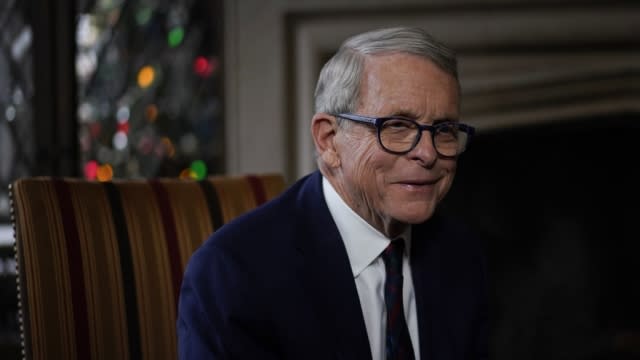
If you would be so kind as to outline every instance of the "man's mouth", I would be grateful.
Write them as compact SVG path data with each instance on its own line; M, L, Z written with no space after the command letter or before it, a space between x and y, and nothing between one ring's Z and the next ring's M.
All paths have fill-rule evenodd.
M434 180L426 179L413 179L409 180L403 180L396 183L403 185L418 186L427 186L436 184L439 180L440 179L432 179Z

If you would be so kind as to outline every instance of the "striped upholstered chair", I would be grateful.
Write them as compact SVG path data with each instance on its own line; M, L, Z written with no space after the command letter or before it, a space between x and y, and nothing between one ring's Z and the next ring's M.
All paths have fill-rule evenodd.
M212 177L202 181L189 181L174 179L140 180L124 180L102 183L72 179L34 178L17 180L12 187L12 204L19 278L18 287L21 312L24 356L29 359L154 359L177 359L175 327L177 303L182 274L189 257L208 235L233 218L276 196L284 187L284 181L280 174L230 177Z

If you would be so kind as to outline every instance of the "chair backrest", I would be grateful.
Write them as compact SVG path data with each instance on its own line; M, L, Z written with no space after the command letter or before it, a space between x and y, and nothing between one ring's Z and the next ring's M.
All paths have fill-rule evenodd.
M16 180L11 190L18 270L18 296L22 321L21 328L24 356L29 359L176 359L176 319L177 301L184 268L192 252L215 230L230 220L279 194L285 187L284 177L274 174L229 177L219 176L200 181L169 179L139 180L119 180L103 183L67 178L32 178Z

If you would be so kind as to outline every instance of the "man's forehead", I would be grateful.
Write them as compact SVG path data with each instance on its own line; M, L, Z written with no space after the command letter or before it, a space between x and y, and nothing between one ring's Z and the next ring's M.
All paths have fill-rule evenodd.
M442 70L427 59L408 54L388 54L371 59L364 69L358 101L358 108L372 112L379 116L404 115L415 119L426 118L445 118L454 119L458 117L459 105L459 89L455 78Z

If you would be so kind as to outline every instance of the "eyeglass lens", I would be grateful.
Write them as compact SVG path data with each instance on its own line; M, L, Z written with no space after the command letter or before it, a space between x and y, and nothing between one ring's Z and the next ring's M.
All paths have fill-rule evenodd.
M380 140L383 147L390 151L399 153L411 151L416 144L422 130L413 122L402 119L391 119L384 122L380 129ZM467 133L458 129L458 126L454 123L438 126L432 135L431 134L436 149L442 156L455 156L461 153L465 148L467 140Z

